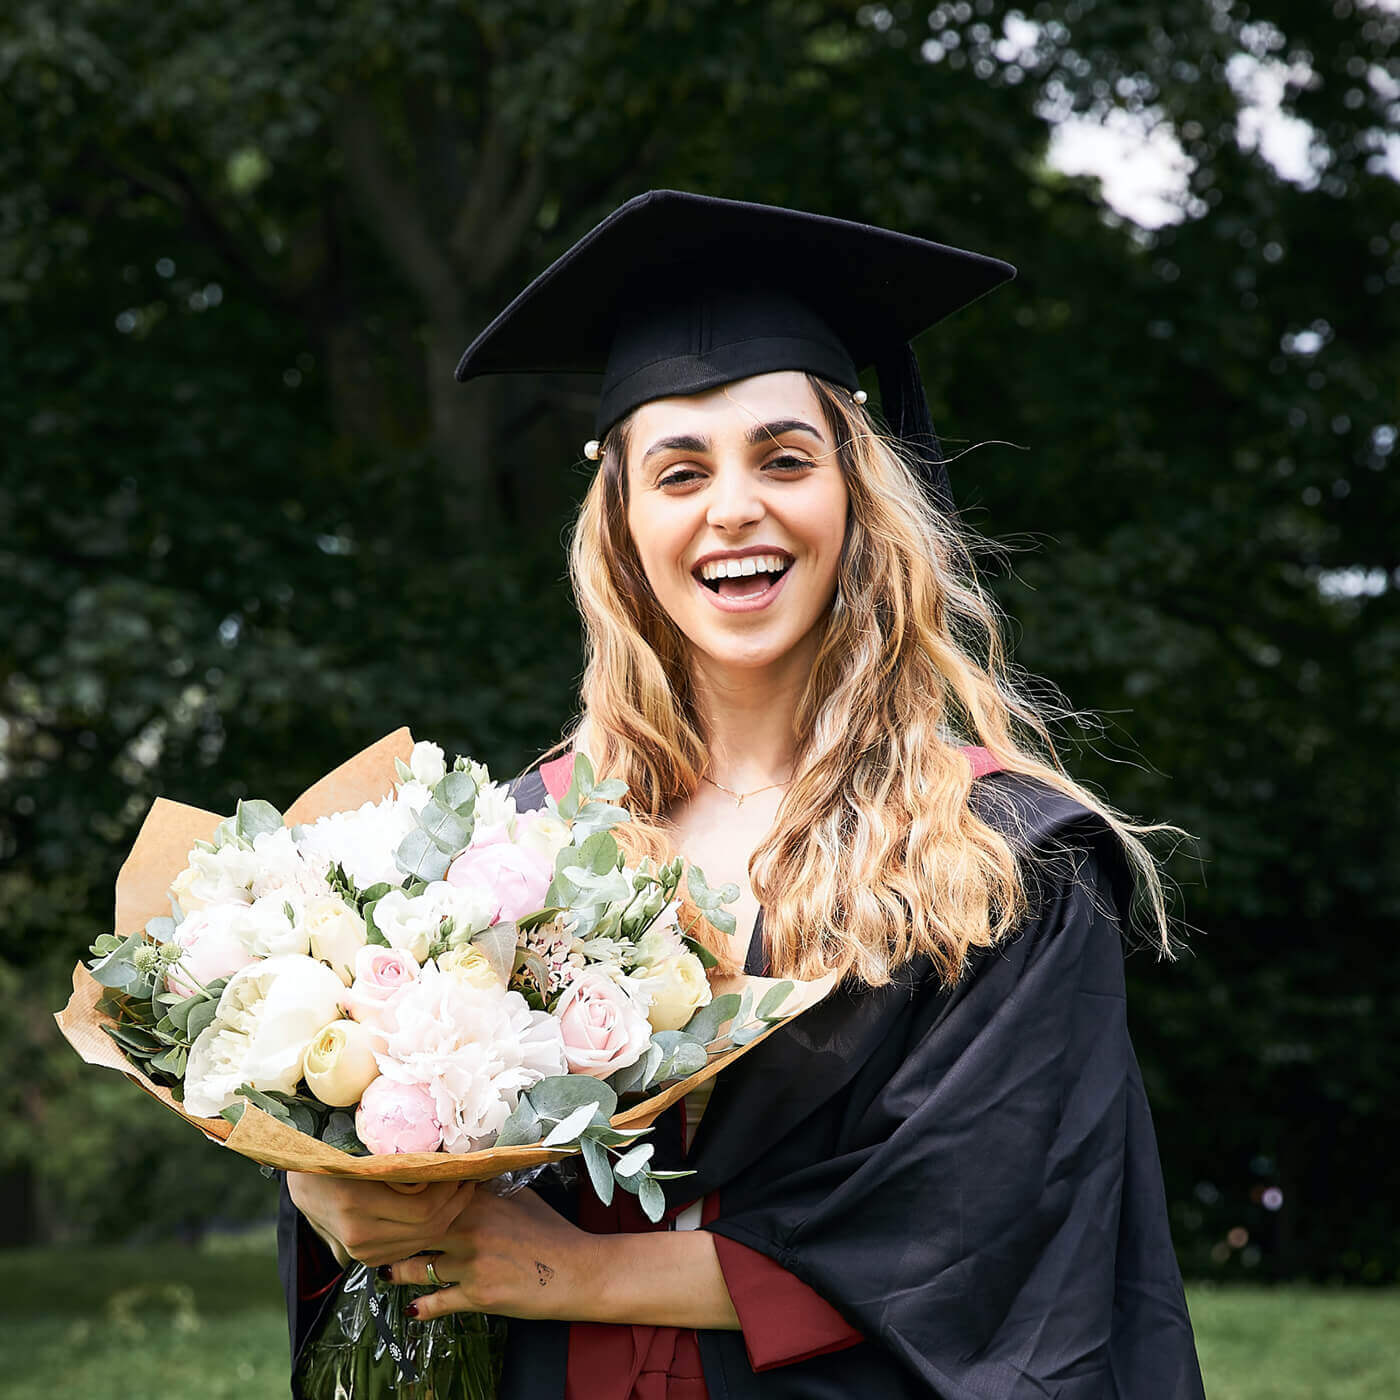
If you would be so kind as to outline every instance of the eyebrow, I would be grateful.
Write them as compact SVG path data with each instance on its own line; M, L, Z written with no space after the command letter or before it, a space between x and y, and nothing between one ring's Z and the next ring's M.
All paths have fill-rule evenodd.
M794 419L784 419L754 425L747 433L746 440L750 446L756 446L790 432L804 432L821 441L822 435L818 430L804 420ZM641 460L645 462L656 454L672 450L702 453L712 450L712 442L708 438L692 435L679 435L660 439L647 449Z

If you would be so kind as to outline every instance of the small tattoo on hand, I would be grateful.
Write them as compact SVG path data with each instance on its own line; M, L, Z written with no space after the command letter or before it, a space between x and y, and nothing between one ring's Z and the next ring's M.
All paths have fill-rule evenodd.
M535 1267L537 1272L539 1285L543 1287L547 1285L554 1276L555 1271L549 1266L543 1262L536 1260Z

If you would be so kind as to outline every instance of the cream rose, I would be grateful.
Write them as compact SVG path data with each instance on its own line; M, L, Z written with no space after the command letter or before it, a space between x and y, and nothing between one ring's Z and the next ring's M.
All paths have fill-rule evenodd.
M462 980L472 986L485 990L500 990L505 986L491 961L472 945L464 945L450 950L438 957L437 963L440 970Z
M364 921L343 899L333 895L316 896L307 902L304 915L304 927L309 936L311 954L330 965L347 985L353 980L355 958L360 948L366 946L367 936Z
M205 907L208 901L197 887L201 880L201 872L192 866L188 866L180 872L168 890L184 915L189 915Z
M358 1103L369 1084L380 1075L374 1052L372 1035L364 1026L354 1021L341 1019L330 1023L319 1032L307 1047L303 1060L303 1072L308 1088L321 1102L334 1107L346 1107Z
M712 994L704 967L694 953L687 951L635 974L635 979L640 988L650 993L652 999L647 1014L653 1031L682 1030L696 1012L711 1001Z

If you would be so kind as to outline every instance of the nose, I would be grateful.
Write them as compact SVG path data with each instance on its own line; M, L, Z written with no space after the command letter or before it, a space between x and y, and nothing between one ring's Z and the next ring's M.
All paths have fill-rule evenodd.
M713 479L706 514L707 523L716 530L733 534L759 522L766 514L758 484L745 464L721 463Z

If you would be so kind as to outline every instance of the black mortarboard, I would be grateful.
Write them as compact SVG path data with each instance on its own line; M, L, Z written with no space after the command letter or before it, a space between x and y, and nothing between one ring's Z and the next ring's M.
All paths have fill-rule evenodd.
M880 228L794 210L665 190L645 193L622 205L546 269L475 339L456 367L457 380L508 372L592 372L604 375L595 428L598 437L633 409L654 398L695 393L756 374L803 369L854 391L860 369L873 364L878 374L885 422L918 456L942 505L952 501L910 339L1016 274L1006 262Z

